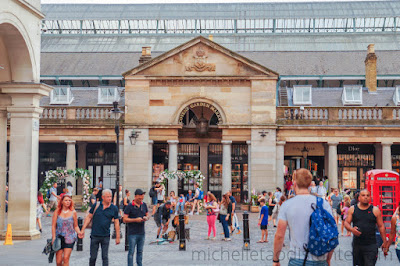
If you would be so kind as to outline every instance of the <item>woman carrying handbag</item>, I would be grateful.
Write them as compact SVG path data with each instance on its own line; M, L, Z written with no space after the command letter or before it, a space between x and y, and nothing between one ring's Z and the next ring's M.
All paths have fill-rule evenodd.
M72 250L74 245L77 238L77 234L80 234L81 232L78 226L77 218L77 214L74 208L74 204L70 195L65 194L61 199L58 204L57 208L53 215L52 222L52 243L54 251L56 251L56 260L57 266L69 266L69 261Z

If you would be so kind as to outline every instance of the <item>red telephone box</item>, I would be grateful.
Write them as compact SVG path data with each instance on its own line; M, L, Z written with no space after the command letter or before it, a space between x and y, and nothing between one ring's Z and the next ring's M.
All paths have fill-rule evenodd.
M385 224L386 232L388 234L390 233L391 223L391 218L399 204L400 198L400 184L399 175L397 172L379 169L375 169L366 172L366 187L371 194L371 204L378 207L381 211L384 224Z

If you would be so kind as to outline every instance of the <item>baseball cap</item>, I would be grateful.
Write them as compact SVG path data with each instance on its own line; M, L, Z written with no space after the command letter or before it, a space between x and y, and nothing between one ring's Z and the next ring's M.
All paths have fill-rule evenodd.
M146 193L144 191L140 189L136 189L135 191L135 195L142 195Z

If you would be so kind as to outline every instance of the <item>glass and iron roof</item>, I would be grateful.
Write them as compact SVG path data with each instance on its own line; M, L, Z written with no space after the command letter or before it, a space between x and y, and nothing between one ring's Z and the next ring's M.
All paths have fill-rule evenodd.
M46 16L42 24L42 34L90 34L132 35L141 34L236 34L323 33L392 32L398 32L400 21L400 1L366 1L364 2L333 2L289 3L249 3L187 4L136 4L128 5L114 4L110 5L76 4L50 4L42 5L42 11Z

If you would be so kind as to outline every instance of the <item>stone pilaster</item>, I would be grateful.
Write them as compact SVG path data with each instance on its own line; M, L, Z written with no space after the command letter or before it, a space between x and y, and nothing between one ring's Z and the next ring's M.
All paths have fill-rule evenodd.
M52 88L48 85L28 83L16 83L4 84L0 84L1 92L10 94L12 103L7 109L10 114L10 149L9 172L9 202L8 223L12 224L13 232L13 239L35 239L40 237L39 231L36 228L36 213L38 174L39 133L39 119L43 109L39 107L40 100L42 96L48 96Z
M86 157L86 151L87 143L85 142L79 142L77 143L78 149L78 159L77 157L78 168L85 169L87 168ZM81 195L82 194L83 184L80 180L77 182L76 193L77 195Z
M178 145L179 141L177 140L168 140L169 147L169 151L168 170L171 171L175 171L177 170L178 162L178 157L177 159L178 153ZM176 196L178 193L178 180L176 179L172 179L168 181L168 195L170 191L174 191Z
M245 142L248 146L248 200L251 200L252 176L251 166L252 166L251 146L251 141L249 140Z
M332 188L338 188L338 167L337 152L337 148L338 142L328 142L329 150L329 172L328 176L329 184L329 189Z
M391 149L391 145L394 143L392 142L383 142L381 143L382 147L382 169L388 170L392 170L392 162Z
M76 146L75 148L76 141L70 141L65 141L66 145L67 144L66 164L67 171L68 170L75 170L76 168ZM71 176L68 176L65 181L65 186L67 186L67 182L71 182L75 188L75 178ZM74 195L76 192L76 188L74 192L73 191Z
M222 186L222 194L224 194L231 190L232 188L231 163L231 149L232 141L228 140L223 140L221 142L223 146L223 157Z
M119 184L123 186L124 182L124 142L125 141L121 140L119 142L119 173L120 179ZM123 188L124 190L124 187Z
M200 170L202 173L206 178L203 183L203 191L207 191L208 185L208 145L210 144L206 143L199 143L200 149Z
M5 205L4 201L6 192L5 190L6 182L6 163L7 157L6 159L7 153L7 111L5 110L0 110L0 199L2 199L2 202L0 202L0 236L2 235L5 229Z
M283 192L284 184L284 149L286 142L287 141L277 141L276 144L276 186L281 188Z
M153 185L153 146L154 142L153 140L149 140L148 143L148 188L149 188L146 192L150 191L149 190ZM151 201L150 195L147 193L146 193L149 204Z

